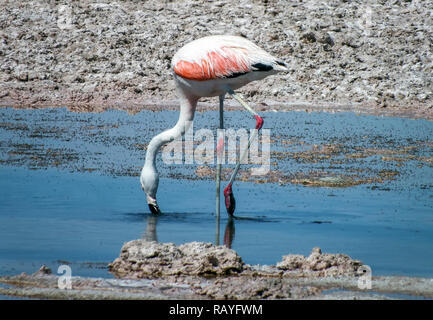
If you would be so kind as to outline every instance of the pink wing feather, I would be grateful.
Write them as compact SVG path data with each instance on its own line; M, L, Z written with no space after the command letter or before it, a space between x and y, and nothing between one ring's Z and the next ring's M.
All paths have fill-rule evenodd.
M207 54L193 62L191 62L184 60L179 60L174 67L174 72L181 77L192 80L202 81L227 77L237 73L247 73L252 71L250 62L245 49L238 47L232 47L224 46L215 51L209 51Z

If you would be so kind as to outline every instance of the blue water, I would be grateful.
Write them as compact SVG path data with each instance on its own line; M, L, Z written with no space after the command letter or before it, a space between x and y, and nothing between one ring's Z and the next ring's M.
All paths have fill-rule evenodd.
M175 123L178 112L142 112L133 116L117 110L94 115L71 113L64 109L18 110L0 108L0 274L33 273L44 263L56 272L58 265L71 264L73 275L111 277L105 266L117 257L124 242L143 237L180 244L191 241L215 242L215 184L213 180L176 179L177 173L193 177L196 165L165 165L158 159L161 175L158 197L164 214L156 218L150 215L138 179L145 152L142 146L155 134ZM323 252L344 253L369 265L374 275L388 275L433 276L433 174L431 163L420 158L433 156L433 123L429 121L354 115L350 113L337 114L292 112L284 113L265 113L265 120L276 139L298 139L305 143L286 146L276 143L273 150L280 150L285 147L293 151L301 150L309 144L341 143L349 154L362 148L376 148L399 149L410 146L418 146L408 154L414 157L404 163L384 161L375 155L338 164L326 159L317 163L306 163L288 159L278 160L278 169L285 173L325 169L335 174L362 168L369 174L384 170L399 170L395 180L363 184L345 188L310 187L294 184L236 182L235 189L237 204L236 215L242 219L234 220L234 238L232 246L248 264L275 264L287 253L308 255L313 247L319 246ZM197 115L194 127L205 127L211 122L214 130L217 123L216 112L204 112ZM232 126L242 123L243 113L230 112L225 125ZM224 211L221 222L221 243L228 220Z

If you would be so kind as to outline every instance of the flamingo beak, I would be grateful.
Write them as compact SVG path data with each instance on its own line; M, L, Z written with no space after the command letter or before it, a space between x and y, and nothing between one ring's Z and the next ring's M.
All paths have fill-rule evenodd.
M150 197L152 196L147 195L147 200L149 208L152 214L158 215L162 213L157 203L156 198Z
M148 204L150 210L152 214L156 215L160 215L162 213L157 204Z
M224 190L225 203L227 211L227 213L232 217L235 210L236 204L234 196L232 190L232 186L230 182Z

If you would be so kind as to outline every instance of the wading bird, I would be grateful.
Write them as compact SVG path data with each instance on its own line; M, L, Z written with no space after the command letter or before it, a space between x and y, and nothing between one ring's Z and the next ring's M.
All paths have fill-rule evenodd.
M153 137L148 145L145 162L140 178L141 186L147 197L147 201L151 212L157 215L161 212L156 200L159 178L155 163L157 152L165 144L172 141L181 136L188 130L188 126L193 120L198 100L202 97L219 96L220 129L223 129L223 108L224 98L227 93L240 103L256 119L256 132L261 129L264 120L233 91L253 81L259 80L282 71L287 71L287 65L282 61L274 57L247 39L237 36L219 35L205 37L188 43L177 52L172 60L171 66L177 91L177 95L180 101L180 113L179 118L175 126ZM232 189L232 185L240 166L239 160L224 191L226 210L232 216L235 209L235 201ZM217 213L219 217L221 164L217 164ZM252 135L248 144L247 150L254 136Z

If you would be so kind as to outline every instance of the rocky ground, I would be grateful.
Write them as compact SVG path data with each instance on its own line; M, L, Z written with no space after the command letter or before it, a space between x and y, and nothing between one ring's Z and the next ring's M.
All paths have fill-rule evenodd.
M44 266L32 275L23 274L15 276L0 277L0 294L19 297L61 299L376 299L433 297L432 279L400 277L370 277L369 269L360 262L342 254L334 254L322 253L319 248L314 248L308 258L301 255L287 255L275 266L246 265L235 251L224 246L216 246L209 243L192 242L177 246L171 243L160 243L139 239L124 244L119 257L109 265L109 270L115 275L116 279L72 277L68 280L52 274L51 270ZM368 287L369 279L372 287Z
M433 119L433 6L430 0L358 1L336 0L322 2L312 1L205 1L147 1L131 0L115 2L111 1L17 1L7 0L0 3L0 106L30 107L65 106L78 111L100 111L109 108L117 108L135 111L148 107L159 108L174 108L176 99L170 69L170 61L176 50L189 41L209 34L236 34L246 37L287 62L291 71L247 86L241 90L249 101L261 106L271 105L283 110L302 108L348 110L354 109L363 112L405 115ZM205 99L205 107L214 106L217 101Z
M119 258L109 265L110 272L119 277L138 278L169 276L177 275L191 276L228 276L232 275L298 277L351 276L355 276L362 265L361 261L353 260L344 254L323 254L320 248L314 248L309 257L305 257L301 255L290 255L284 256L282 261L275 266L261 267L246 265L235 251L224 246L216 246L210 243L192 242L177 246L172 243L161 243L139 239L124 244Z

